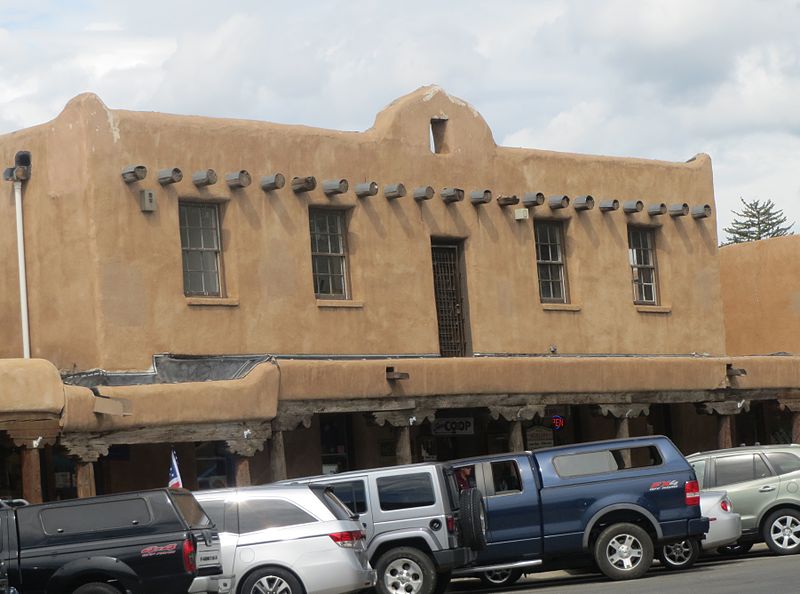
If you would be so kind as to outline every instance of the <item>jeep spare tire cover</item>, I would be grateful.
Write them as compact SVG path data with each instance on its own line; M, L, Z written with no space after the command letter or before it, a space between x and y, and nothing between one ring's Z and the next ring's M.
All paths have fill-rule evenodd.
M460 506L459 523L465 545L475 550L483 550L486 546L486 513L484 500L479 490L475 488L470 488L461 492L459 502Z

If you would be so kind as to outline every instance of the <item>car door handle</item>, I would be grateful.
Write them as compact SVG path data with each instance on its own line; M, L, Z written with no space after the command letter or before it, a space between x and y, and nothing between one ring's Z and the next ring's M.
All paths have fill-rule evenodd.
M776 487L769 485L768 485L761 487L759 490L760 493L764 493L774 491Z

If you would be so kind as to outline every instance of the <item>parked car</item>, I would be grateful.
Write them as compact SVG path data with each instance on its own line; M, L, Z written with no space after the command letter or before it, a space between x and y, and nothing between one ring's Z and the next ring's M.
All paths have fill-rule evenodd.
M158 489L31 505L0 507L0 558L7 569L10 586L26 594L120 594L121 590L134 594L177 594L185 592L196 575L221 575L219 538L212 529L211 521L189 491L181 489Z
M371 587L375 584L375 571L370 567L367 559L364 534L359 523L353 519L353 514L335 495L332 490L316 485L270 486L219 489L195 493L197 498L220 532L223 568L226 575L233 575L232 591L238 594L341 594ZM199 577L188 591L205 592L205 579Z
M422 463L295 479L288 482L329 485L343 502L358 515L366 535L368 558L377 572L376 590L381 594L395 594L399 593L428 594L445 591L451 577L451 572L472 562L486 543L485 506L480 492L473 488L460 493L453 472L443 463Z
M495 587L512 584L525 572L580 567L593 562L609 579L620 580L638 578L650 568L656 547L686 540L695 541L702 539L709 528L708 519L701 517L699 487L693 470L672 442L663 436L575 444L526 452L477 457L451 462L453 469L471 466L476 485L485 495L488 524L488 544L473 567L461 569L456 574L476 576Z
M702 489L725 489L736 511L741 515L742 537L736 544L721 548L720 552L724 554L737 554L747 552L756 542L766 542L771 551L780 555L800 553L800 445L787 445L739 447L693 454L687 458L697 474Z
M701 551L714 551L720 547L729 545L736 542L740 539L742 532L740 515L734 512L732 503L724 491L700 491L700 508L702 516L709 518L709 529L704 540L699 545L697 540L686 540L661 546L658 550L658 556L662 564L668 569L688 569L693 565L699 556Z

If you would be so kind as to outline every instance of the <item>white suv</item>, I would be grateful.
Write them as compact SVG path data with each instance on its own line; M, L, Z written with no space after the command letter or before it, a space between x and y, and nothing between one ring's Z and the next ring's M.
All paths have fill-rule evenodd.
M367 561L364 533L359 523L352 519L350 510L327 487L314 485L280 486L265 486L224 489L196 492L195 497L216 525L221 540L223 572L234 576L231 591L240 594L261 594L265 592L284 594L341 594L371 587L375 584L376 574ZM188 592L204 592L205 585L199 577Z

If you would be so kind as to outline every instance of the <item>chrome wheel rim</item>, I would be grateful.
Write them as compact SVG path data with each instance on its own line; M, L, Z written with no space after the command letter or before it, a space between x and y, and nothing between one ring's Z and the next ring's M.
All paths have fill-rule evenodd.
M250 594L293 594L291 587L283 578L273 575L267 575L260 578L253 586L250 591Z
M484 572L484 576L486 580L494 584L501 584L507 580L508 580L511 574L511 569L498 569L496 570L488 571Z
M419 565L411 559L405 558L400 558L391 562L387 567L384 574L384 584L388 591L393 592L411 594L416 594L421 591L423 584L423 574Z
M781 548L786 549L792 549L800 545L800 520L792 516L789 515L785 516L781 516L774 521L770 528L770 534L774 543Z
M691 543L687 540L664 546L664 557L672 565L678 566L686 564L691 560L692 554L692 550Z
M616 568L625 571L630 571L637 567L640 563L643 557L642 544L637 538L629 534L620 534L611 539L606 548L606 556L609 563Z

